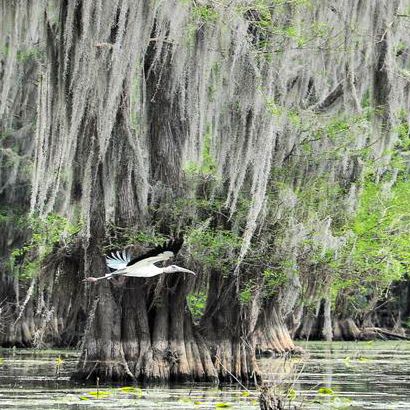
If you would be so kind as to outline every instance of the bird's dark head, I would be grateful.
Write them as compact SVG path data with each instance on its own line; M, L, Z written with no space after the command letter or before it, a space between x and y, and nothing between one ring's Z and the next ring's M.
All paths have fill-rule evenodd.
M171 265L164 268L164 270L165 273L177 273L175 272L182 273L189 273L195 275L196 275L196 273L192 271L181 267L176 265Z

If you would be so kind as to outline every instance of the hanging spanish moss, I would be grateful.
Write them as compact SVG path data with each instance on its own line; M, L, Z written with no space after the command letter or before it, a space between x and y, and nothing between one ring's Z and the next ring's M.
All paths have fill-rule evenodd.
M197 381L237 380L253 382L260 377L256 353L282 354L296 350L292 338L360 338L364 327L385 326L374 310L394 283L400 290L408 260L391 236L392 225L401 239L406 236L404 199L408 188L409 56L409 21L405 1L310 1L116 0L0 1L0 123L1 273L0 306L1 344L27 346L78 346L82 351L75 378L84 380ZM183 238L185 242L177 258L198 274L195 278L173 274L150 279L124 278L84 285L82 279L107 273L103 255L124 248L137 256L170 238ZM369 253L366 232L376 229L365 216L372 212L384 221L375 235L384 245ZM402 303L396 310L401 318L409 313ZM392 206L399 213L389 215Z

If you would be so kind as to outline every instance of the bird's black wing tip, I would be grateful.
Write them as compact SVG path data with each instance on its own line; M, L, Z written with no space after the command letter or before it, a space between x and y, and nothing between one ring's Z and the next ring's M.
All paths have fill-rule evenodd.
M179 234L178 236L172 237L164 242L162 245L159 245L152 249L139 256L134 258L129 262L127 266L132 265L139 261L149 257L158 255L167 251L171 251L175 256L181 248L183 243L183 235Z

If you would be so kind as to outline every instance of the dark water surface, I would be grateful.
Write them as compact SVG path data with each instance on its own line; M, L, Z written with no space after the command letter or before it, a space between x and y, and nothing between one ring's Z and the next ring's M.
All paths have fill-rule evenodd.
M399 409L410 409L410 342L380 342L340 343L310 342L300 344L309 352L306 357L287 360L283 359L261 359L260 364L267 382L276 382L278 391L286 390L291 386L289 396L304 409L376 409L380 410ZM77 352L63 350L2 349L0 353L0 409L135 409L216 409L220 408L243 409L258 409L258 392L254 389L246 391L237 386L228 386L220 389L195 385L189 385L170 388L145 388L108 386L99 389L73 384L69 379L70 372L74 369L77 358Z

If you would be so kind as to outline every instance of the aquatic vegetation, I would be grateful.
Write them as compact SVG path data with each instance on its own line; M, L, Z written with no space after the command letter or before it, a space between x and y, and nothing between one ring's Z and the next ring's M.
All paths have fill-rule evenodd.
M59 367L64 363L64 360L60 357L62 356L60 356L56 358L55 361L56 366Z
M331 396L335 395L335 392L330 388L326 387L322 387L318 389L317 394L320 395L331 395Z
M293 399L292 406L299 406L302 402L302 409L308 410L313 409L327 410L360 407L364 401L370 405L380 405L382 399L386 409L407 405L410 396L408 386L395 384L396 377L405 378L408 373L410 342L374 342L370 347L366 342L354 343L349 342L339 343L308 342L303 344L310 357L284 372L284 359L262 359L265 377L280 380L296 380L293 387L284 386L283 392ZM259 406L257 398L258 391L250 387L248 396L248 390L239 390L235 387L211 388L199 386L149 388L143 389L143 397L128 392L139 392L139 387L133 386L102 388L97 400L97 388L87 389L62 379L56 383L53 366L49 365L59 356L64 358L65 375L69 374L71 369L75 368L77 354L73 351L38 350L16 349L14 357L11 349L1 349L1 355L10 365L1 367L0 374L1 402L2 406L12 405L19 408L33 407L44 408L45 399L49 407L54 408L83 404L87 406L97 405L108 409L114 404L119 407L136 406L140 408L168 408L172 406L179 409L194 408L216 408L215 403L226 403L237 409L247 408L256 410ZM364 357L364 350L371 360L366 366L361 365L345 368L343 362L338 359L348 356L352 358ZM16 389L9 390L8 383L12 379ZM312 403L318 396L319 389L322 392L319 403ZM315 383L322 383L319 387L311 388ZM29 380L34 370L35 380ZM108 396L101 394L106 391L112 394ZM276 363L276 368L272 367L272 362Z
M289 388L287 392L287 397L290 402L294 401L297 397L297 391L293 388Z
M125 387L120 387L119 390L122 393L126 394L130 394L139 397L137 398L141 398L143 396L143 392L141 388L138 388L134 386L123 386Z
M98 390L100 391L95 391L87 392L87 395L91 396L92 398L99 399L105 399L113 395L112 394L110 391L102 390Z
M191 398L187 397L181 397L178 401L182 403L188 403L186 404L190 403L189 404L193 403L193 400Z
M285 354L296 349L290 335L296 338L362 338L361 328L372 320L394 328L406 319L400 297L409 266L408 163L409 140L408 29L402 0L361 1L259 0L250 1L200 0L85 2L13 2L2 0L0 32L0 193L5 210L0 213L1 247L1 284L7 307L1 302L1 342L7 345L79 345L83 336L77 379L147 380L238 381L245 383L261 378L255 351ZM186 241L179 257L197 269L199 275L184 282L172 275L142 282L114 280L96 289L78 287L81 277L105 273L103 254L125 244L137 254L167 238L184 235ZM361 357L340 359L344 367L363 367ZM285 387L282 393L288 400L295 395ZM56 362L56 372L65 371L66 364Z

